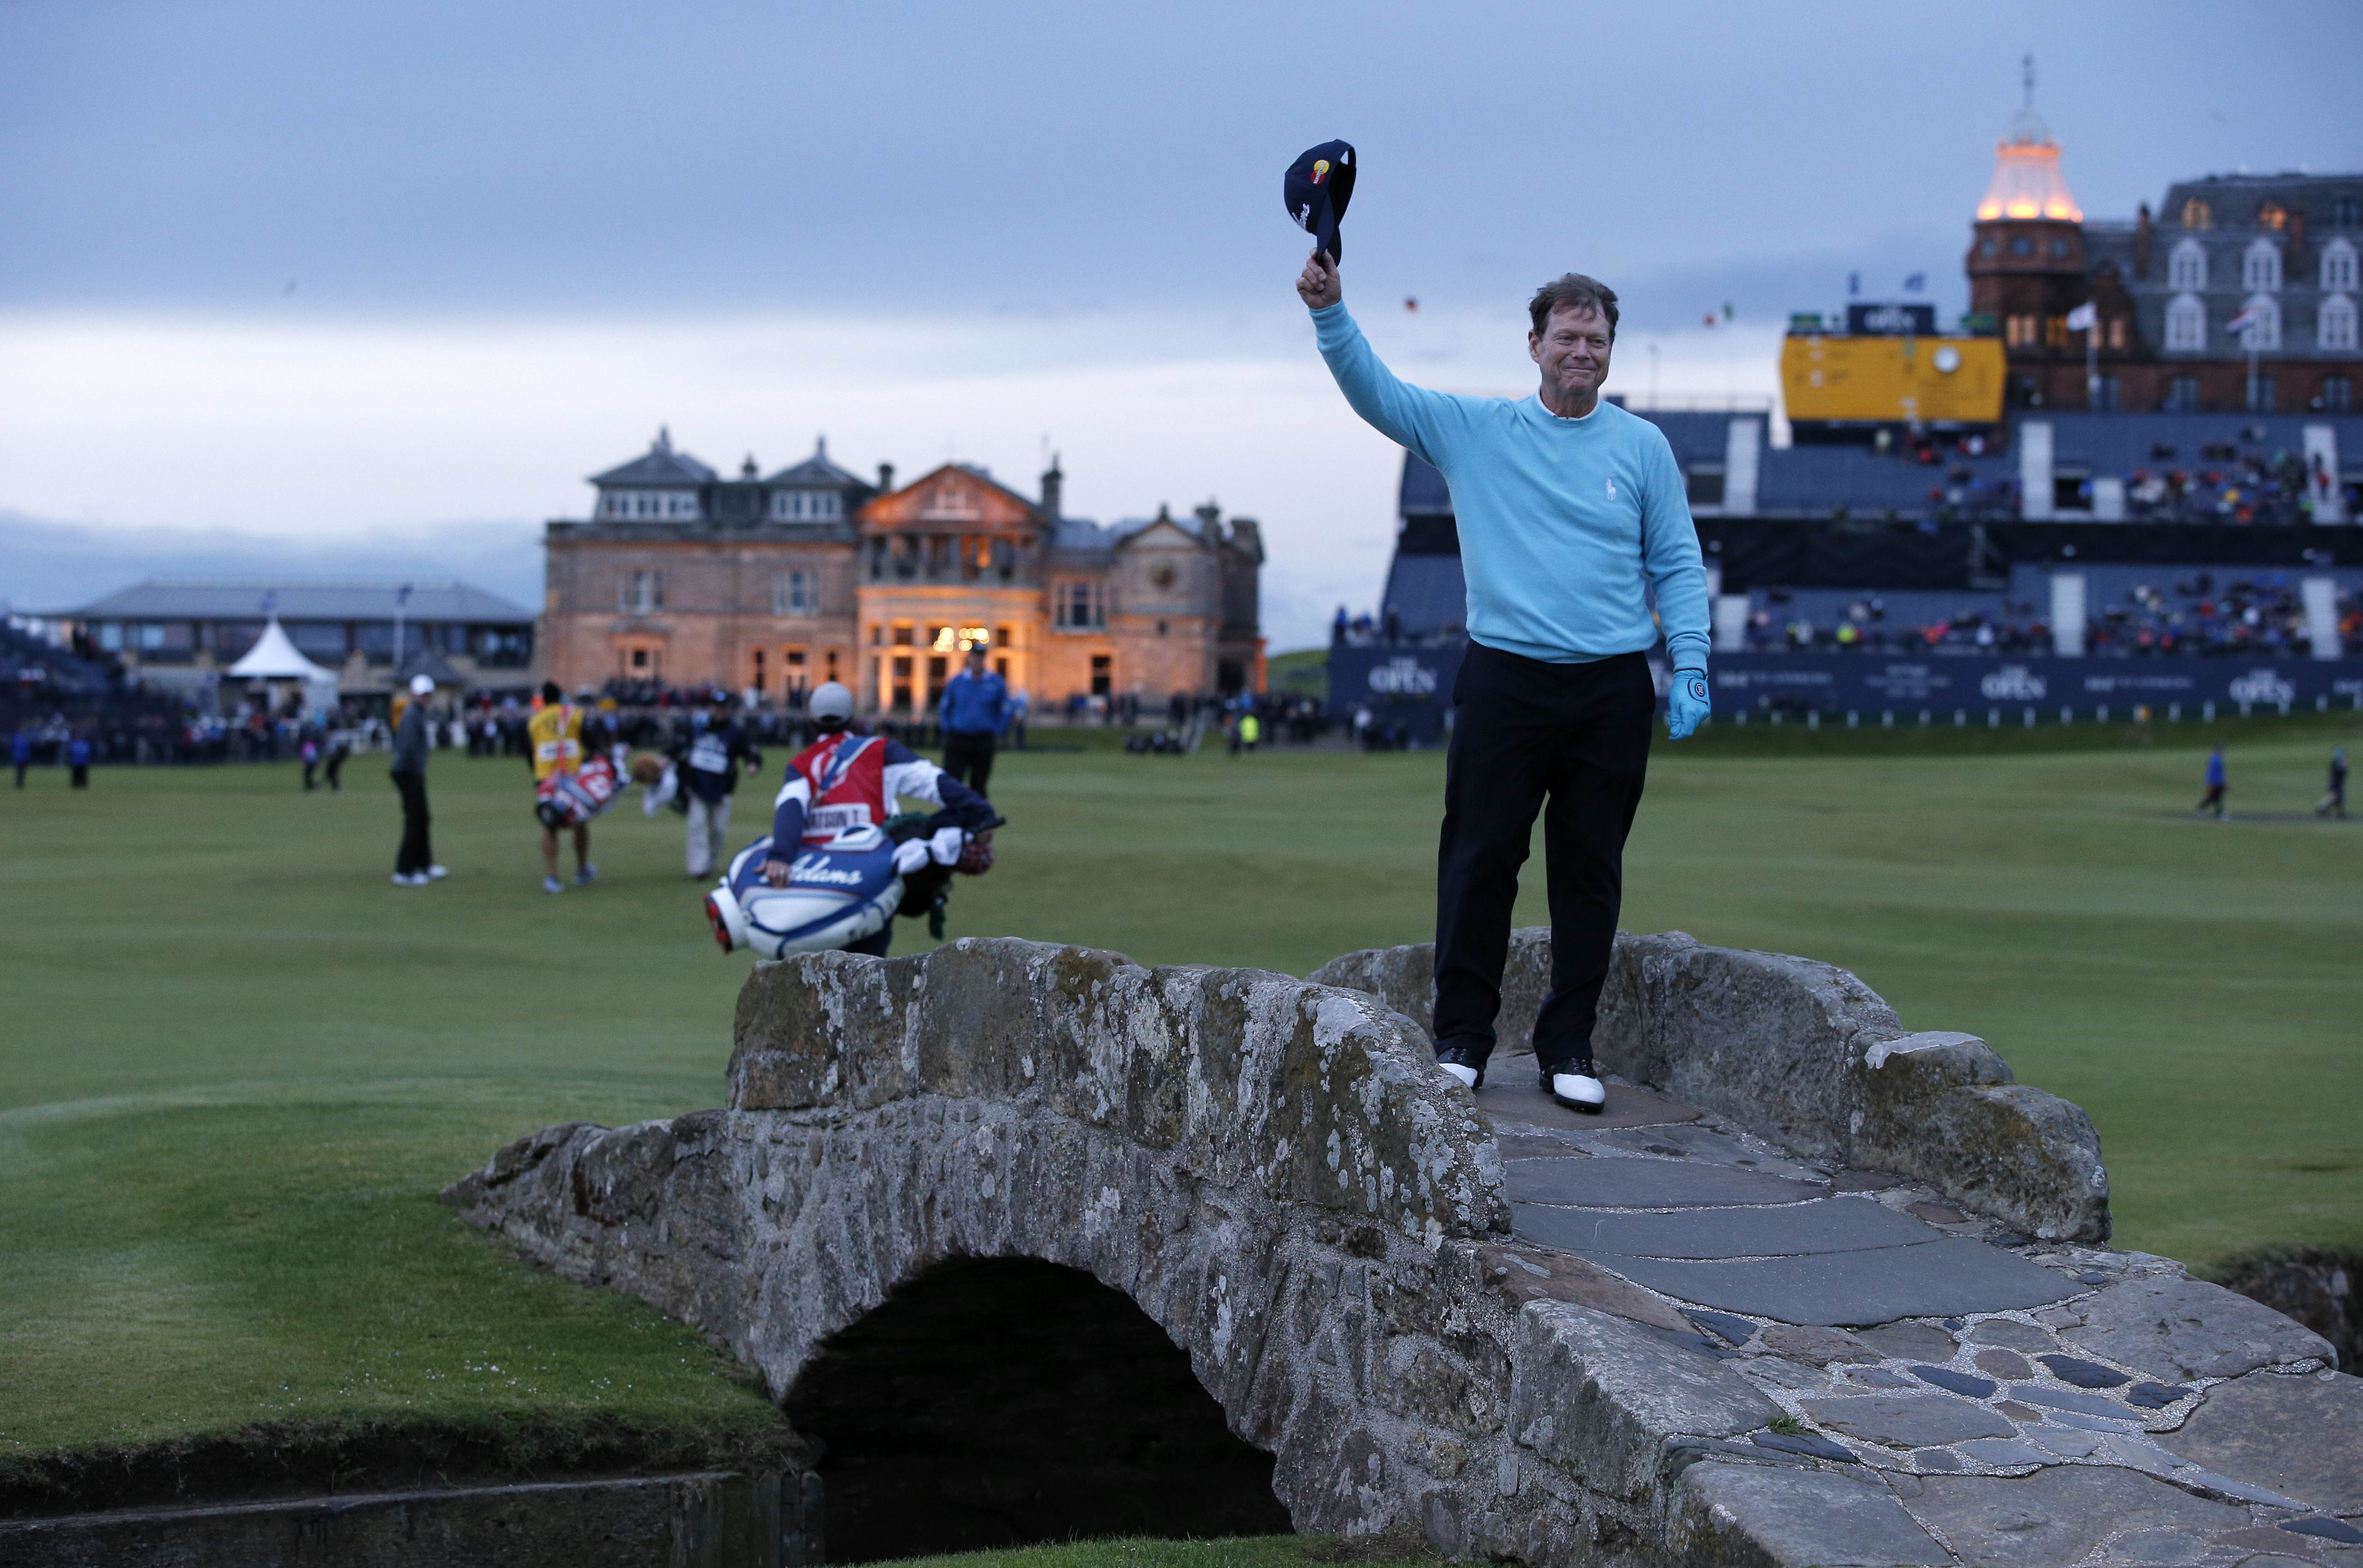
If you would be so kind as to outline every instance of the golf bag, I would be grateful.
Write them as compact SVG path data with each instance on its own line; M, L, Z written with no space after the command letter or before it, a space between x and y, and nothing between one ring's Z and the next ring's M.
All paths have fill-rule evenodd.
M875 934L888 924L904 901L904 884L894 867L895 843L881 828L866 826L844 829L822 844L807 842L792 860L789 885L771 887L762 871L771 853L772 838L766 834L735 856L721 884L704 901L710 927L724 953L746 947L771 960L799 952L839 950Z
M551 830L584 825L605 810L617 795L620 786L616 766L605 755L593 754L573 772L555 773L537 783L536 817Z

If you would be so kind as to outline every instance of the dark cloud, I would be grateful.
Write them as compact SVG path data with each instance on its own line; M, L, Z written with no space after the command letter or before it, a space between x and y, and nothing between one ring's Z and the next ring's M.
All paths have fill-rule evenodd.
M1301 145L1343 134L1363 149L1353 254L1363 285L1441 305L1492 296L1573 255L1605 275L1691 277L1714 299L1790 259L1895 250L1948 279L2030 46L2069 177L2089 212L2125 213L2173 177L2220 166L2363 162L2363 123L2338 112L2363 11L2311 5L2244 9L2236 69L2220 63L2221 10L2193 4L1635 7L1198 5L1183 7L565 4L416 0L394 6L82 2L0 8L0 206L12 218L0 262L0 306L141 306L345 314L936 307L1023 310L1136 306L1145 295L1193 306L1270 295L1298 243L1279 208L1279 171Z

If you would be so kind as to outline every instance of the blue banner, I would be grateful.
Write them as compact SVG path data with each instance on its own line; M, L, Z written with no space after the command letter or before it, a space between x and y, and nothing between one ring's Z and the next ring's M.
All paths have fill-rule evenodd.
M2064 709L2079 719L2129 716L2136 706L2198 717L2212 705L2221 713L2363 706L2363 659L2316 660L2195 656L2059 658L1954 655L1916 658L1869 653L1725 653L1709 661L1717 718L1771 713L1858 714L1876 723L1885 714L1914 722L1924 709L1937 720L1998 710L2016 719L2032 707L2038 721L2057 721ZM1367 707L1375 722L1402 724L1420 740L1440 736L1464 648L1457 644L1433 647L1337 646L1329 654L1330 706L1340 718ZM1661 703L1668 673L1653 659Z
M1396 646L1333 646L1328 660L1330 713L1337 718L1349 721L1356 708L1369 709L1372 724L1402 726L1412 739L1426 744L1439 740L1466 643L1410 648Z
M2197 717L2211 704L2220 712L2356 705L2363 698L2363 660L2313 661L2212 657L2098 658L1952 656L1918 659L1867 654L1719 654L1709 662L1718 717L1765 711L1917 715L2036 708L2038 719L2056 719L2064 708L2079 717L2129 715L2136 705Z

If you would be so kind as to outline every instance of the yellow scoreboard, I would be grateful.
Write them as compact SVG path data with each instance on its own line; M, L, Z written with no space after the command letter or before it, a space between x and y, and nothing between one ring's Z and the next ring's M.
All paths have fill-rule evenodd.
M1792 422L1949 425L1994 424L2002 417L2005 376L2004 349L1995 338L1793 335L1784 338L1781 365L1787 416Z

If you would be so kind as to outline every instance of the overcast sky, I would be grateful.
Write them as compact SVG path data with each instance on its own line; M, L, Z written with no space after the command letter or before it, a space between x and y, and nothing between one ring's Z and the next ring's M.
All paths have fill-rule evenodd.
M971 460L1029 490L1047 439L1065 457L1071 510L1113 518L1213 497L1265 521L1276 646L1305 638L1329 603L1376 595L1397 455L1337 405L1288 286L1304 247L1280 208L1279 172L1299 149L1337 135L1359 145L1363 171L1345 232L1348 299L1404 374L1457 389L1517 390L1525 380L1519 303L1539 279L1576 266L1616 285L1628 309L1613 387L1669 392L1769 393L1780 320L1842 301L1849 271L1883 296L1918 271L1947 314L1961 308L1960 253L2029 50L2070 184L2089 215L2126 216L2175 178L2214 170L2363 166L2363 119L2345 105L2363 18L2354 5L1290 6L1203 3L1184 7L529 4L0 3L0 508L102 530L155 526L329 538L489 517L522 526L583 509L582 475L641 450L658 425L716 466L793 460L823 430L849 466ZM1729 301L1737 319L1710 331L1700 317Z

